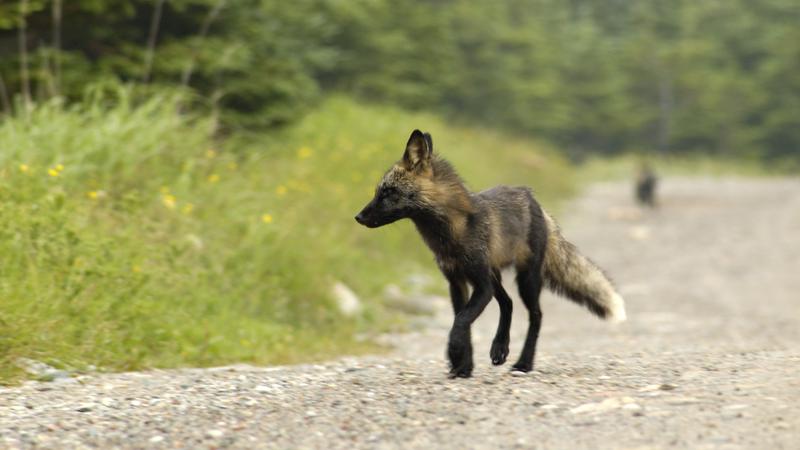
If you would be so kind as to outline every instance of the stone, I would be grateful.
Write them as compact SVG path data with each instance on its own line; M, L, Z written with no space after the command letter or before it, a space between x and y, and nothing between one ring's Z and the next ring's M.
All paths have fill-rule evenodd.
M361 303L358 297L348 286L341 282L335 282L332 288L332 294L335 300L339 310L344 315L350 317L354 316L361 311Z

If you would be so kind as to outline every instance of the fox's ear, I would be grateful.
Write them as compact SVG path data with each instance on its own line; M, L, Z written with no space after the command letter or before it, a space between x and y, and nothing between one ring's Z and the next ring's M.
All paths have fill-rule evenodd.
M403 157L403 161L407 169L412 169L425 166L430 160L432 152L432 140L430 139L430 135L424 134L419 130L414 130L409 139Z
M430 134L430 133L425 132L423 135L426 141L428 148L429 151L432 155L433 151L433 145L432 138Z

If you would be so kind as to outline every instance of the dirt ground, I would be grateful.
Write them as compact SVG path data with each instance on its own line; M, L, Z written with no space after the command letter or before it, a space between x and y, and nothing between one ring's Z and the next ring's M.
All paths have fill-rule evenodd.
M564 234L611 275L627 302L629 321L619 326L602 322L571 303L548 294L543 299L544 319L534 373L523 376L511 376L508 366L492 367L488 352L498 317L494 302L475 325L474 334L476 368L471 379L448 380L444 350L451 313L447 299L433 299L435 315L417 320L415 332L384 338L397 348L391 355L340 359L325 364L267 368L244 366L101 375L0 389L0 448L425 448L649 449L653 448L800 449L800 179L665 179L660 189L660 208L644 212L633 206L631 185L619 183L596 184L560 215ZM516 301L510 361L518 355L527 323L523 305ZM516 290L509 280L508 292Z

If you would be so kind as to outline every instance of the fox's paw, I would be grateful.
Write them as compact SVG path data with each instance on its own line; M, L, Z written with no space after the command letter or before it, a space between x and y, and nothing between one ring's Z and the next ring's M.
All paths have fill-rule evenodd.
M474 366L472 356L472 348L468 331L464 332L463 330L454 329L451 333L448 345L448 358L450 362L450 378L460 377L465 378L470 377Z
M505 363L509 353L509 343L507 339L504 340L495 338L493 342L491 347L490 354L492 364L496 366L501 365Z
M518 372L527 373L533 370L533 366L532 363L519 361L513 365L512 368L512 372Z
M471 362L461 367L455 367L451 368L448 376L450 379L459 378L467 378L471 377L471 374L473 369L473 365Z

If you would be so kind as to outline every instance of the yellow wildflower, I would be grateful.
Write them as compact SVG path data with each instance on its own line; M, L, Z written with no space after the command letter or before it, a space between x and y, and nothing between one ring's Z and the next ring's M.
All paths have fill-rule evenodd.
M298 149L297 154L298 158L301 159L306 159L310 157L311 157L313 152L311 148L305 146Z
M60 172L64 170L64 166L61 164L56 165L56 170Z
M134 265L131 267L131 271L134 273L138 273L141 272L141 267L138 265Z
M97 200L98 198L98 192L96 191L91 191L87 192L87 197L93 200Z
M186 206L185 204L181 210L181 212L185 215L189 215L193 211L194 205L191 203L187 203Z
M26 164L20 164L19 166L19 170L23 173L27 173L30 171L30 167Z
M176 205L176 197L170 194L166 194L162 196L162 201L163 205L169 209L174 209Z
M58 177L60 174L60 172L54 168L51 168L47 170L50 177Z
M287 187L283 185L280 185L276 187L276 194L280 196L284 196L288 191Z
M208 149L206 152L206 158L208 159L212 159L216 157L217 153L214 149Z
M220 180L220 176L217 174L212 174L208 176L208 181L211 183L216 183Z
M262 222L267 224L272 223L273 219L272 215L268 214L263 214L261 218Z

